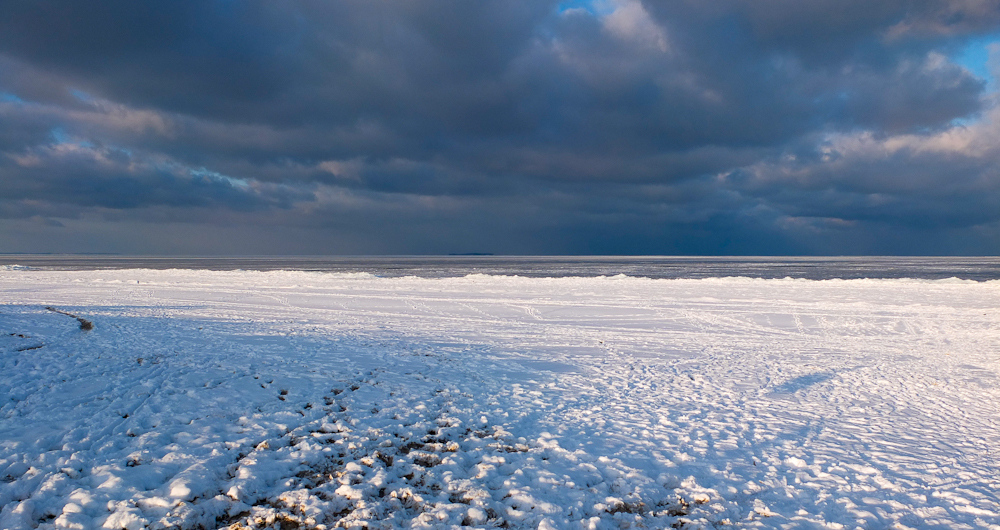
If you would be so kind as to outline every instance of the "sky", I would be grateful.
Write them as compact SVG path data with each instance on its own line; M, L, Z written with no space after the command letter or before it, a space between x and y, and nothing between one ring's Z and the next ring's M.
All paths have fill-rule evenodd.
M92 1L0 1L0 253L113 253L147 255L357 255L478 253L560 255L997 255L1000 251L1000 0L527 0Z

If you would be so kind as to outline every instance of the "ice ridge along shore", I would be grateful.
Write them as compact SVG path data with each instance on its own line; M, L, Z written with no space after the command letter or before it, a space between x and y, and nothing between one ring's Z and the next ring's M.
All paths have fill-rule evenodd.
M0 277L0 528L182 528L550 528L1000 528L1000 389L1000 282L885 280L828 281L727 279L537 278L474 276L441 279L379 278L365 274L180 270L44 271L7 267Z

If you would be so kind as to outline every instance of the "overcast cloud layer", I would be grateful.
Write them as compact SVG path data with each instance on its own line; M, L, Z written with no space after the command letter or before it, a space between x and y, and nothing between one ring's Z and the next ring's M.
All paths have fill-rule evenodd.
M1000 0L723 0L469 1L465 0L80 2L0 1L0 252L115 252L153 254L404 254L480 252L541 254L1000 254L1000 113L995 80L1000 68Z

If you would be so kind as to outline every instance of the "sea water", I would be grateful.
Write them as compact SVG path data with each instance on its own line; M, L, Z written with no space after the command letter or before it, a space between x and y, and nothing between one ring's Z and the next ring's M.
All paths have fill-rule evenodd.
M1000 280L1000 257L687 257L665 256L412 256L328 257L304 256L260 257L150 257L75 255L0 255L0 266L16 266L46 270L155 269L230 270L290 270L344 273L365 272L381 277L413 276L427 278L459 277L474 274L534 277L588 277L621 275L652 278L698 278L725 277L825 279L894 279L898 278L931 279L955 278L979 281Z

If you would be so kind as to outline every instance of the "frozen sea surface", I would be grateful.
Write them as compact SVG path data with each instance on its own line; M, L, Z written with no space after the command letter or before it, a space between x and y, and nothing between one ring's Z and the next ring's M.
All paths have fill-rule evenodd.
M1000 528L1000 348L1000 282L959 280L648 279L619 276L539 278L475 274L458 277L381 277L370 272L134 270L25 270L7 267L0 274L0 528L448 528L457 526L535 528ZM48 307L94 322L93 330L81 331L78 320Z

